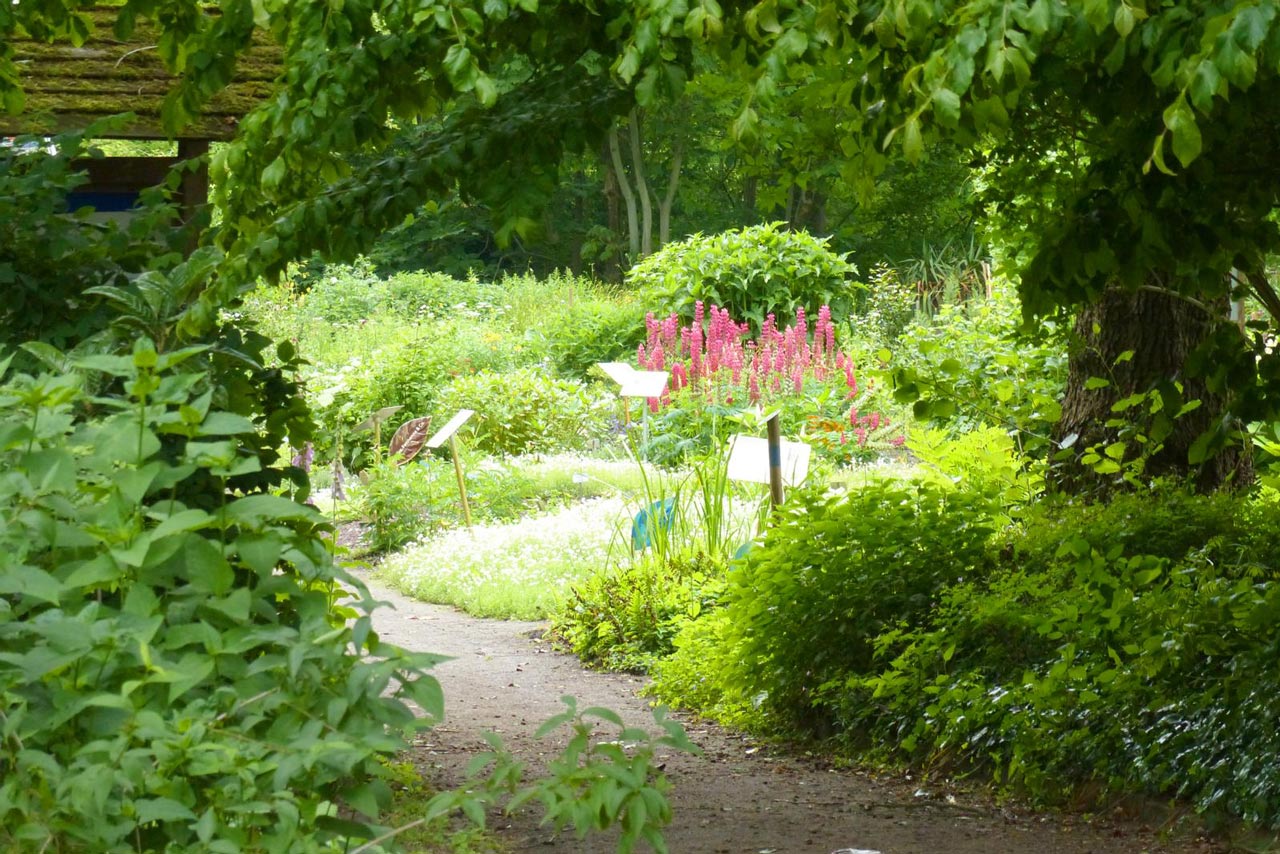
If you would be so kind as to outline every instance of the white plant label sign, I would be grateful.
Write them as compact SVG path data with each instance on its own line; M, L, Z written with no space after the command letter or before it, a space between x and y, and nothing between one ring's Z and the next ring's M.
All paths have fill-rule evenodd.
M616 362L604 362L596 364L608 377L620 386L625 386L631 378L637 371L630 365L626 363Z
M666 389L669 373L665 371L633 371L631 377L623 384L619 394L624 397L653 398L660 397Z
M764 484L770 484L768 441L764 438L735 434L730 437L730 447L726 475L731 480ZM783 483L788 487L797 487L807 478L811 448L806 443L783 440L781 444L781 463Z
M466 421L474 415L474 410L462 409L434 435L427 442L425 447L432 449L440 447L453 436Z

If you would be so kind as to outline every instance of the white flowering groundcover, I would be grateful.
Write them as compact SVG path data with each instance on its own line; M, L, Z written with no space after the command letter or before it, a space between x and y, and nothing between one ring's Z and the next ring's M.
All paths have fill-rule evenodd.
M457 606L476 616L534 619L546 617L570 583L609 566L611 550L629 549L632 504L620 496L584 501L548 515L529 517L512 524L460 528L408 548L381 563L379 577L402 592L415 598Z

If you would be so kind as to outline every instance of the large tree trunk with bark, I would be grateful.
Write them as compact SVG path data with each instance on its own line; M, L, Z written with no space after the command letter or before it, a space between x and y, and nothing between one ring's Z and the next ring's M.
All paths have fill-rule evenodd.
M1227 401L1221 394L1209 390L1201 379L1185 375L1186 359L1215 327L1227 321L1227 302L1206 306L1169 293L1153 278L1150 287L1134 290L1111 288L1095 303L1084 308L1077 319L1062 417L1053 436L1058 443L1073 435L1075 450L1106 446L1121 438L1119 429L1105 423L1118 418L1139 420L1148 417L1149 404L1137 406L1117 414L1112 407L1121 399L1148 391L1169 380L1181 384L1183 401L1200 400L1200 407L1175 419L1161 449L1147 460L1141 476L1144 481L1161 476L1192 477L1198 489L1208 491L1229 484L1246 484L1253 476L1248 454L1232 447L1194 468L1188 463L1188 452L1198 437L1221 420ZM1115 475L1101 475L1075 461L1053 466L1050 485L1063 492L1106 493L1115 485ZM1090 389L1090 378L1107 379L1108 386ZM1137 445L1131 441L1125 460L1135 457ZM1132 358L1121 359L1131 350Z

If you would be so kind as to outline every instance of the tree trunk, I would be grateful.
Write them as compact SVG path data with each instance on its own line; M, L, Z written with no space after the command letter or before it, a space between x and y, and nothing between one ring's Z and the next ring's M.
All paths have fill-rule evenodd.
M635 193L639 200L641 212L640 257L647 256L653 252L653 215L651 198L644 167L643 152L641 144L641 112L637 109L633 109L630 114L629 129L633 176L636 182Z
M745 179L743 189L743 203L744 209L748 217L754 217L756 210L756 204L758 188L758 178L755 176L750 176Z
M622 235L621 208L621 193L619 187L619 182L611 155L610 141L616 138L616 132L612 132L602 147L601 155L603 178L603 190L606 210L607 226L614 234Z
M609 130L608 142L618 187L622 195L627 216L628 232L628 243L631 262L637 260L640 256L641 245L635 195L623 167L618 136L617 125Z
M1150 456L1140 474L1143 482L1159 476L1192 477L1198 490L1209 491L1231 483L1242 485L1252 480L1252 469L1248 455L1233 446L1195 468L1188 463L1188 453L1195 439L1221 421L1227 401L1221 394L1210 391L1200 378L1188 378L1184 370L1187 358L1214 328L1227 321L1227 304L1203 306L1166 292L1154 276L1149 287L1138 290L1112 288L1080 312L1075 326L1076 342L1069 360L1069 375L1061 419L1055 429L1056 443L1076 435L1072 448L1078 452L1105 447L1124 438L1119 427L1108 427L1106 421L1122 418L1141 424L1151 408L1148 402L1119 413L1113 412L1113 405L1127 396L1145 392L1170 381L1181 382L1183 401L1200 400L1200 407L1176 419L1160 450ZM1054 465L1049 476L1052 488L1071 493L1107 493L1117 485L1116 474L1102 475L1074 460ZM1086 386L1092 377L1108 380L1107 387L1090 389ZM1130 441L1123 460L1128 461L1137 456L1137 444ZM1133 357L1119 361L1130 350ZM1148 434L1145 424L1137 432Z
M678 188L683 152L683 141L676 143L670 168L668 183L665 195L659 204L659 248L670 241L670 222L671 212Z

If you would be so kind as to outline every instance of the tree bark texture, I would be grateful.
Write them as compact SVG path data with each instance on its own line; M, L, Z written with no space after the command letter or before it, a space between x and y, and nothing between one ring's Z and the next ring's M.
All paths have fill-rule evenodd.
M1117 429L1106 426L1106 421L1120 417L1142 419L1150 408L1142 404L1118 415L1112 411L1113 404L1127 396L1148 391L1166 380L1181 382L1183 401L1201 400L1201 407L1176 419L1163 447L1148 459L1142 476L1145 481L1158 476L1192 477L1197 488L1206 492L1230 483L1243 484L1252 480L1252 469L1248 455L1237 448L1229 448L1193 470L1188 461L1188 452L1197 438L1222 418L1228 401L1220 394L1210 391L1200 379L1185 376L1186 359L1213 329L1227 321L1227 304L1200 305L1163 291L1153 278L1149 287L1137 290L1111 288L1078 315L1062 416L1055 430L1055 442L1076 434L1075 448L1081 450L1117 441ZM1107 493L1111 480L1074 461L1053 467L1050 478L1052 488L1069 493ZM1110 386L1092 390L1085 386L1091 377L1108 379ZM1126 351L1134 351L1131 360L1116 362Z

